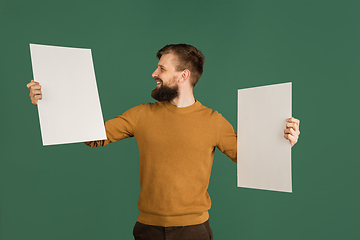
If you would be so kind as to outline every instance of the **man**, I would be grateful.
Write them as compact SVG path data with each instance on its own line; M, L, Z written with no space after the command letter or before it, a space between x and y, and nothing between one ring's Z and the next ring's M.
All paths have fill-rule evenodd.
M186 44L170 44L158 51L157 55L159 59L158 66L152 75L157 84L150 95L159 102L139 105L112 119L105 122L107 140L94 141L85 143L91 147L104 146L110 143L129 137L135 137L139 146L140 178L141 190L138 205L140 212L133 233L136 240L155 239L182 239L213 239L209 221L210 198L207 191L215 149L216 147L236 163L237 152L237 136L230 123L217 112L204 106L194 98L193 89L202 75L204 64L204 55L194 47ZM290 141L292 147L297 141L299 133L299 120L290 117L286 126L284 137ZM40 85L32 80L28 85L32 102L35 106L42 97Z

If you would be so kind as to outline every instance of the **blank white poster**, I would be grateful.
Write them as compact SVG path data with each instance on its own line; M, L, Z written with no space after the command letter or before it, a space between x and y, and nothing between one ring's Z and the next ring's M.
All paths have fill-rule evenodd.
M284 138L284 131L286 127L286 119L292 116L292 83L285 83L238 90L238 144L237 158L238 180L238 187L288 192L292 192L291 161L291 146L288 140Z
M30 49L34 80L40 83L43 97L38 103L38 110L40 122L43 145L50 145L100 140L106 139L106 135L96 82L91 49L86 49L30 44Z

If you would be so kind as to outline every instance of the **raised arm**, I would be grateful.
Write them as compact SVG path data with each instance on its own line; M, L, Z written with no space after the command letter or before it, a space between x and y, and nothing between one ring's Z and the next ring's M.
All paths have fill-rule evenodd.
M105 122L105 127L107 138L107 140L101 140L97 141L85 142L86 145L93 147L104 146L112 142L115 142L129 137L133 137L135 133L137 120L142 110L144 105L143 104L132 108L128 110L121 115L117 116L113 119L109 120Z
M123 113L123 114L105 122L105 128L108 139L104 140L85 142L85 144L91 147L105 146L111 142L115 142L126 138L134 136L134 132L137 119L138 115L141 110L143 105L138 106L133 108ZM32 80L26 85L30 91L29 95L31 99L32 104L37 105L38 101L42 99L42 94L41 87L39 83Z

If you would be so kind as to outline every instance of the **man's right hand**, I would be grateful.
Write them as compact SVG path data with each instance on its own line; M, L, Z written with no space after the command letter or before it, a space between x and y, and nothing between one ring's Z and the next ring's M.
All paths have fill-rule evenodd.
M41 100L42 98L42 96L41 87L39 83L34 81L35 80L31 80L31 82L27 84L27 88L30 90L30 94L29 95L31 99L31 102L35 105L37 105L38 100Z

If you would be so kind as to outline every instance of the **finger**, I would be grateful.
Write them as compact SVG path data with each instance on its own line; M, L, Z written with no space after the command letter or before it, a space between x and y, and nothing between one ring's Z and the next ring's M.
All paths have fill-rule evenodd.
M39 95L35 95L34 98L38 100L41 100L42 99L42 95L41 94Z
M30 92L30 96L32 96L36 95L41 94L41 90L36 89L32 89Z
M32 90L31 92L31 96L41 95L42 94L40 90Z
M297 141L299 139L289 134L286 134L285 133L284 138L288 139L292 147Z
M28 85L34 82L34 80L31 80L27 85L28 88Z
M287 134L295 135L295 131L291 128L288 128L284 130L284 133Z
M31 87L31 91L33 89L41 89L41 85L39 85L38 83L34 85Z
M29 87L29 85L35 81L33 80L31 80L27 85L28 89Z
M29 93L30 97L31 97L37 94L41 94L41 87L40 85L37 85L30 87L30 95Z
M300 124L300 120L293 117L286 119L287 122L297 123L299 125Z
M284 136L286 139L292 140L296 140L296 142L299 138L299 136L297 134L285 133Z
M298 131L299 129L299 127L297 123L287 123L286 126L286 128L291 128L295 131Z
M39 84L38 82L31 82L27 84L27 88L30 89L34 86L36 85L40 85Z
M41 87L42 86L39 85L31 87L30 92L32 93L37 92L41 92Z
M35 105L37 105L39 99L40 101L42 98L42 96L41 95L37 95L31 98L31 102Z
M295 131L291 128L286 129L284 130L284 134L288 134L296 138L297 140L299 137L300 133L299 131Z
M42 93L41 88L42 87L36 86L35 88L35 86L31 88L30 91L30 96L32 96L36 94L41 94Z

